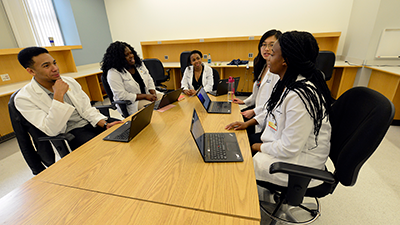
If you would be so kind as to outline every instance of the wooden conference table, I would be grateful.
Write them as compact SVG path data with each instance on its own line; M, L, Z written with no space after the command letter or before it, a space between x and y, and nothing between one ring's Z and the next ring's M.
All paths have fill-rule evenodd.
M104 132L62 159L5 197L0 202L4 215L14 215L4 221L18 221L30 223L30 221L47 221L49 216L62 223L75 220L84 221L101 221L105 223L118 223L115 221L126 221L126 224L153 224L144 221L163 221L163 224L204 224L204 220L211 224L259 224L260 214L252 158L246 131L235 131L245 162L233 163L204 163L189 130L193 108L196 109L206 132L226 132L223 127L230 122L242 119L237 105L232 105L232 115L208 114L204 109L196 97L187 97L182 101L174 103L175 107L163 112L154 111L151 123L129 143L109 142L101 140L118 127L116 126ZM215 97L210 98L225 100L226 96ZM60 207L60 211L53 209Z

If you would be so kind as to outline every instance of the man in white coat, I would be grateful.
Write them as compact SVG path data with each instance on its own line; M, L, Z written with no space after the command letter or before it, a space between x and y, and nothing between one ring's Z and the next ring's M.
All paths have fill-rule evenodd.
M118 121L107 124L106 117L99 113L97 109L91 106L89 98L78 83L72 78L60 76L58 67L56 61L48 52L45 48L37 47L29 47L20 51L18 55L18 59L20 63L33 77L30 83L20 89L15 98L15 106L25 119L48 136L55 136L61 133L67 132L72 133L75 137L69 144L72 150L80 146L106 129L111 127L116 124L122 122Z

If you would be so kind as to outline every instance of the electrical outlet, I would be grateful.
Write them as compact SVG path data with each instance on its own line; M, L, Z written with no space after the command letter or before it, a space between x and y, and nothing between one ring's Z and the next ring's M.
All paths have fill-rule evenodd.
M166 60L168 60L168 55L165 55L164 58Z
M207 59L207 54L204 54L203 57L205 59Z
M253 58L253 53L249 53L248 56L248 58Z
M9 81L10 80L10 76L7 74L2 74L1 76L0 74L2 81Z

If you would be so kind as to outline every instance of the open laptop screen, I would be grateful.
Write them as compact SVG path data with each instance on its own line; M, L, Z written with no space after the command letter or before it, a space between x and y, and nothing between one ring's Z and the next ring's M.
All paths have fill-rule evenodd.
M204 134L204 130L201 124L198 116L196 111L194 109L193 113L191 127L191 132L201 153L204 158L204 151L205 147L204 145L205 141L204 140L205 136Z
M201 102L206 110L207 110L211 102L210 98L208 97L206 92L205 91L203 87L202 87L197 94L198 97Z

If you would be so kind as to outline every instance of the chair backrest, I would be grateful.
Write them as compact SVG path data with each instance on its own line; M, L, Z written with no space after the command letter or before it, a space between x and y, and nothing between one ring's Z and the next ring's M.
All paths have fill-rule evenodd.
M109 85L107 78L104 72L101 76L101 78L102 84L110 101L110 104L114 106L116 105L113 97L113 93L110 86ZM122 116L125 118L129 116L128 110L127 109L126 104L118 104L122 112ZM114 107L113 109L115 109Z
M191 51L183 51L180 55L180 63L182 76L184 72L189 63L188 61L188 57L189 57Z
M335 177L343 186L351 186L355 184L359 171L362 166L368 158L372 155L384 137L393 119L395 110L393 103L380 93L371 89L364 87L355 87L342 94L336 102L332 106L332 112L330 116L330 121L332 125L332 129L330 158L334 164L335 168Z
M214 81L213 86L213 90L217 90L218 84L220 80L220 76L218 71L216 69L212 68L213 74L213 83Z
M15 97L19 90L12 94L8 103L9 113L13 129L17 139L18 144L25 160L35 176L36 175L45 169L44 165L49 166L55 162L55 155L50 142L46 141L38 141L39 137L43 137L48 136L38 129L26 120L17 109L14 102Z
M156 86L160 85L161 83L166 81L168 77L165 74L164 68L163 65L159 59L154 58L150 58L148 59L143 59L143 62L148 70L154 81Z
M316 62L316 67L321 70L324 73L325 77L326 82L327 81L331 79L334 67L335 61L335 55L333 52L329 51L320 51L317 57Z
M106 75L103 73L101 76L101 78L102 84L110 101L111 105L114 102L113 93L108 83Z

